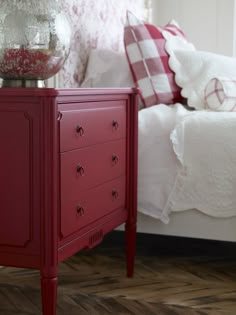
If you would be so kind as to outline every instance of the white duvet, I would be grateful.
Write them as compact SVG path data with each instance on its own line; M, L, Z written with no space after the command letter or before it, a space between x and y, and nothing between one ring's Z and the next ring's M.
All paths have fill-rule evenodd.
M139 129L138 205L139 211L168 223L171 211L181 211L195 208L208 215L219 217L227 217L236 215L236 113L222 113L198 111L188 111L180 103L172 106L158 105L139 111Z

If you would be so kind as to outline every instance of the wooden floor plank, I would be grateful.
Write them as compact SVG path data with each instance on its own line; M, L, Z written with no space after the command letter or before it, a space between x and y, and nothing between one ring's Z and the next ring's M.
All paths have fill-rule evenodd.
M236 315L236 244L210 242L199 240L191 240L193 249L189 246L190 240L173 238L155 237L147 242L140 238L138 244L134 278L126 278L124 247L123 240L119 242L116 233L115 239L111 238L108 242L104 241L100 246L88 252L83 251L65 261L59 265L59 281L57 315L107 315L111 314L120 315ZM33 270L4 267L0 269L0 314L7 315L41 315L40 275L38 271Z

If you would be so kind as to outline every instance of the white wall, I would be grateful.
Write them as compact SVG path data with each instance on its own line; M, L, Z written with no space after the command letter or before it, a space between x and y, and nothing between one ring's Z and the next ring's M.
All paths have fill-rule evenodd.
M153 6L153 23L157 25L165 25L169 20L174 19L178 22L189 40L194 44L197 49L210 51L231 56L235 54L235 24L234 19L236 19L235 8L235 0L152 0Z

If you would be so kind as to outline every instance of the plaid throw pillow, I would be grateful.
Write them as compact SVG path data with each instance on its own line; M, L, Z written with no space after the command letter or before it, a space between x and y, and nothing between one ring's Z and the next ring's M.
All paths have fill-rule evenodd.
M169 57L165 49L165 45L166 41L162 34L163 31L167 31L174 35L178 36L185 37L182 31L176 22L172 21L163 27L157 27L153 25L145 23L141 21L129 11L127 13L127 20L124 31L124 44L127 57L135 84L140 90L141 97L145 107L150 107L150 106L162 103L169 105L183 100L180 94L181 88L175 84L174 72L170 68L168 63Z

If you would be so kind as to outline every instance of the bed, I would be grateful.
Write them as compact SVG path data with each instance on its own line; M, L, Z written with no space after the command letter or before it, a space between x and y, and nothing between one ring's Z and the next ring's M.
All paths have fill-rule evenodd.
M159 27L142 22L149 14L148 1L119 1L119 4L109 0L105 1L102 9L98 1L90 1L89 5L83 0L65 1L65 10L71 17L74 28L74 38L69 59L60 73L57 82L58 87L124 87L137 86L140 90L139 132L138 227L139 232L200 238L229 241L236 241L236 194L234 190L236 186L236 142L234 138L236 127L236 114L235 110L236 98L236 63L234 58L197 50L188 40L176 21L172 21L165 26ZM145 39L148 45L143 45Z

